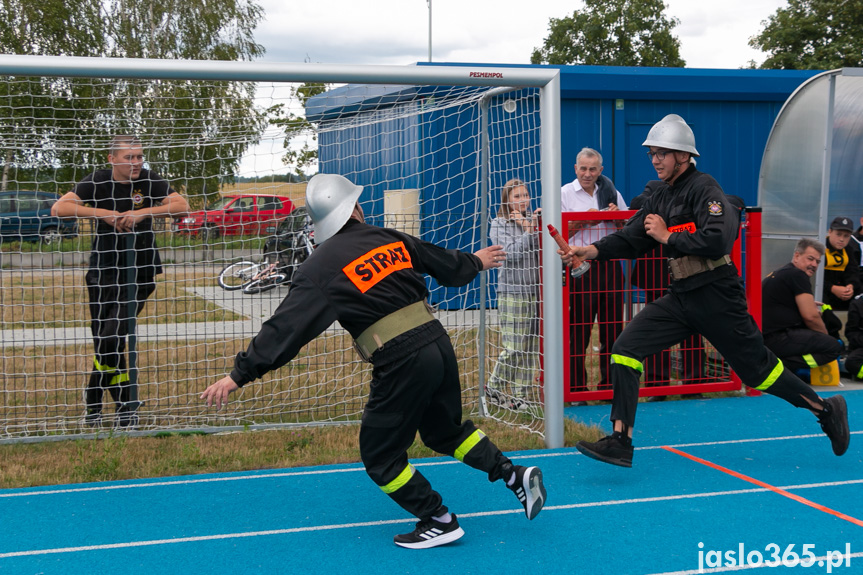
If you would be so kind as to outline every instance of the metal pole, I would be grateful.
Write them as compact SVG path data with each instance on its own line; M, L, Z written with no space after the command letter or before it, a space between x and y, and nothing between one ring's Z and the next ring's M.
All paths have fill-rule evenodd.
M823 240L826 236L828 224L829 195L830 185L832 154L832 148L835 100L836 74L831 74L828 79L828 94L826 110L825 140L823 152L820 207L818 225L818 241ZM824 279L823 281L824 267L820 265L816 271L815 288L816 299L823 293Z
M545 411L545 443L548 448L560 448L564 446L563 422L563 297L559 273L561 261L553 246L557 245L544 228L542 257L543 275L543 344L544 356L543 371ZM560 78L558 73L540 90L541 144L541 205L544 222L561 222L560 188L561 182L560 131Z
M432 0L427 0L429 10L428 23L429 30L428 35L428 62L432 62Z
M488 98L483 98L480 102L480 152L479 156L480 180L479 184L480 202L480 215L479 219L480 231L480 247L485 248L488 244L488 177L489 149L488 126ZM479 345L478 387L480 411L483 416L488 416L485 404L482 400L485 391L486 373L486 325L488 309L488 272L481 274L480 289L480 309L478 341Z
M559 70L547 68L512 68L489 66L403 66L283 63L143 59L129 58L93 58L89 57L0 55L0 75L119 78L242 81L350 83L389 84L497 86L544 87L553 78L559 76Z

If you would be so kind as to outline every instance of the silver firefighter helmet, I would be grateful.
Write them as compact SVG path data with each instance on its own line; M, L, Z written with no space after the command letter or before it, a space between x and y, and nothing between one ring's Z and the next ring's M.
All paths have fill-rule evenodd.
M356 185L341 175L329 174L317 174L310 179L306 191L306 207L315 225L314 238L315 245L319 245L337 233L350 218L357 201L363 190L363 186Z
M655 124L650 130L642 146L647 147L656 147L665 148L671 150L688 152L695 156L700 156L695 146L695 138L692 131L683 118L675 114L669 114Z

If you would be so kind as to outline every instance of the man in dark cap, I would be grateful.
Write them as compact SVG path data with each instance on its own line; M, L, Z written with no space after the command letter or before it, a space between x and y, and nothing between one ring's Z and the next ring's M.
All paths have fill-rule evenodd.
M848 310L849 303L853 297L863 292L860 276L860 250L856 242L850 241L854 230L852 220L843 216L834 218L827 234L822 302L835 310Z

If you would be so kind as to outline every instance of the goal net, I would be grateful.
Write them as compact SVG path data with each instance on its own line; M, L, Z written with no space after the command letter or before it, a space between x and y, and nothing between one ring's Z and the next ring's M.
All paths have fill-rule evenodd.
M205 387L231 371L234 359L290 290L290 274L258 294L222 287L217 279L224 268L238 261L250 262L256 273L283 269L298 246L306 179L317 172L342 174L365 188L360 200L370 223L396 228L439 245L471 252L488 245L491 221L498 216L504 184L517 177L532 196L532 209L541 205L541 88L462 85L405 78L403 82L356 81L356 75L265 76L251 80L161 76L157 64L138 78L70 72L68 77L21 72L20 57L11 72L0 58L0 138L2 243L0 247L0 358L4 374L0 391L0 442L112 433L120 421L111 388L103 390L101 418L86 417L84 394L94 372L94 343L86 278L96 225L89 219L58 220L50 215L50 205L88 174L108 168L108 142L117 134L135 134L143 144L146 167L162 176L189 201L192 213L180 218L154 219L155 240L164 269L126 337L127 377L140 403L131 429L147 434L163 430L222 429L359 422L371 377L370 366L358 358L349 335L336 323L307 345L292 362L237 392L223 410L208 409L198 398ZM465 414L486 415L544 433L539 284L531 301L520 306L514 326L511 305L504 310L498 287L499 273L493 270L462 289L444 288L429 278L430 301L454 342L462 377ZM541 258L535 248L519 265L536 270Z

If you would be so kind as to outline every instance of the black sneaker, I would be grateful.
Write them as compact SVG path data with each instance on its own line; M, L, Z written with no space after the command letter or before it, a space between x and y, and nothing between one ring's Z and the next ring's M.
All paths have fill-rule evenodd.
M611 434L595 442L578 441L576 445L576 449L585 455L596 460L615 465L631 468L632 464L633 448L630 441L628 446L621 438Z
M847 412L847 407L845 399L840 395L835 395L826 399L825 402L828 406L828 411L822 413L818 418L822 429L830 439L832 444L832 448L835 455L840 456L846 452L850 441L850 436Z
M546 500L547 493L543 483L541 470L537 467L516 466L513 468L516 477L513 484L506 486L513 491L524 507L527 518L530 520L534 519L540 512Z
M396 535L394 538L394 543L399 546L412 549L423 549L430 548L450 543L459 539L464 535L464 531L460 528L455 514L451 514L453 520L448 523L442 523L432 519L417 522L415 530L410 533Z

